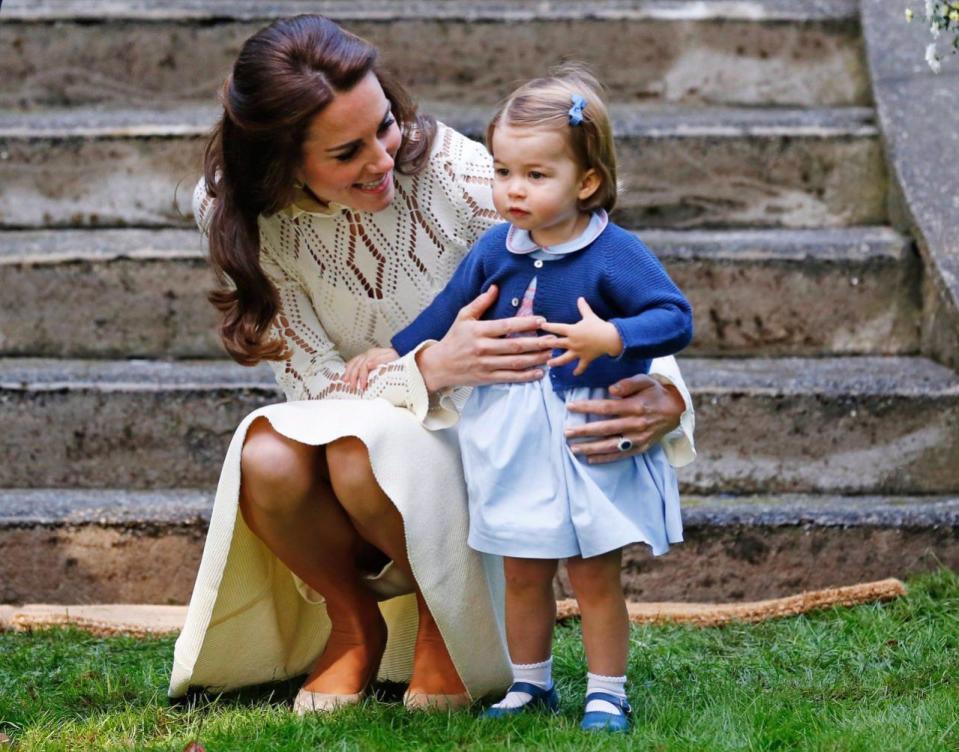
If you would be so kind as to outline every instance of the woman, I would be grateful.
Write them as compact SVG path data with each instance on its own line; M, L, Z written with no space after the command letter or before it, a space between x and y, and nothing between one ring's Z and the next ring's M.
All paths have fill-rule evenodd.
M440 291L472 243L498 219L491 204L491 161L484 148L416 111L406 93L377 63L375 48L318 15L278 21L247 40L223 89L224 114L206 151L205 178L195 192L195 215L209 237L211 259L222 286L210 298L223 315L221 337L230 355L245 366L267 359L288 401L252 412L239 426L227 451L187 621L176 647L170 695L182 695L190 685L227 689L311 671L294 704L299 713L359 702L372 679L410 681L405 705L411 708L458 706L510 684L500 613L502 573L499 559L482 557L466 546L467 512L454 429L457 409L473 384L540 379L552 339L534 335L539 322L526 318L480 321L496 294L495 287L464 308L447 335L366 376L361 362L345 363L370 347L384 344ZM673 358L654 361L651 377L634 377L613 389L623 400L583 403L579 410L607 417L583 427L578 437L593 437L584 448L596 461L615 461L662 439L675 465L693 458L691 405Z

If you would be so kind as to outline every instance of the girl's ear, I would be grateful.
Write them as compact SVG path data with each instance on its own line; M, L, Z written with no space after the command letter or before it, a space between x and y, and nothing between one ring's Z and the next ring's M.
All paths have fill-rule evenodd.
M602 179L595 169L591 168L585 172L580 181L580 187L577 195L579 200L583 201L591 197L600 187L602 183Z

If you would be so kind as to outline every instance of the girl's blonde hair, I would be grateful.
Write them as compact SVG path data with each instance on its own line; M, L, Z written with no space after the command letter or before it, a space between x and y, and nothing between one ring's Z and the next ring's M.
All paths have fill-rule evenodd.
M616 161L611 124L604 99L604 88L584 65L577 63L566 63L550 70L548 76L531 80L516 90L500 104L486 129L486 144L492 154L492 142L495 129L501 121L515 127L552 127L565 133L577 161L583 170L594 169L601 179L600 187L589 197L579 202L580 211L589 211L601 208L610 211L614 208L617 197ZM570 123L570 113L574 95L580 95L587 103L582 112L582 122L576 126Z

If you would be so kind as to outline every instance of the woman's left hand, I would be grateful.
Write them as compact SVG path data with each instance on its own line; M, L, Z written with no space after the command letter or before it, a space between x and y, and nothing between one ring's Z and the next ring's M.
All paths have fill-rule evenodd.
M574 454L586 458L590 464L607 463L642 453L679 425L679 418L685 410L685 404L678 390L673 385L665 385L647 375L637 375L622 380L611 386L608 391L618 399L588 400L568 403L567 408L572 412L599 415L602 419L566 429L567 440L577 440L570 445ZM617 445L623 436L632 442L632 448L626 451L619 451ZM584 437L591 439L583 442Z
M346 363L342 378L349 386L351 390L365 391L368 386L370 373L380 366L398 359L399 355L396 350L389 348L373 348L356 356Z

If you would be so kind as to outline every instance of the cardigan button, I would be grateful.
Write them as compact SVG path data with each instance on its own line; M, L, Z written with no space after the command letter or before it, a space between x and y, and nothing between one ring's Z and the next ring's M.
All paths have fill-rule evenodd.
M514 297L511 301L511 303L513 307L517 307L520 305L520 301L518 298Z
M542 268L543 264L544 263L542 259L536 259L533 264L535 268Z

